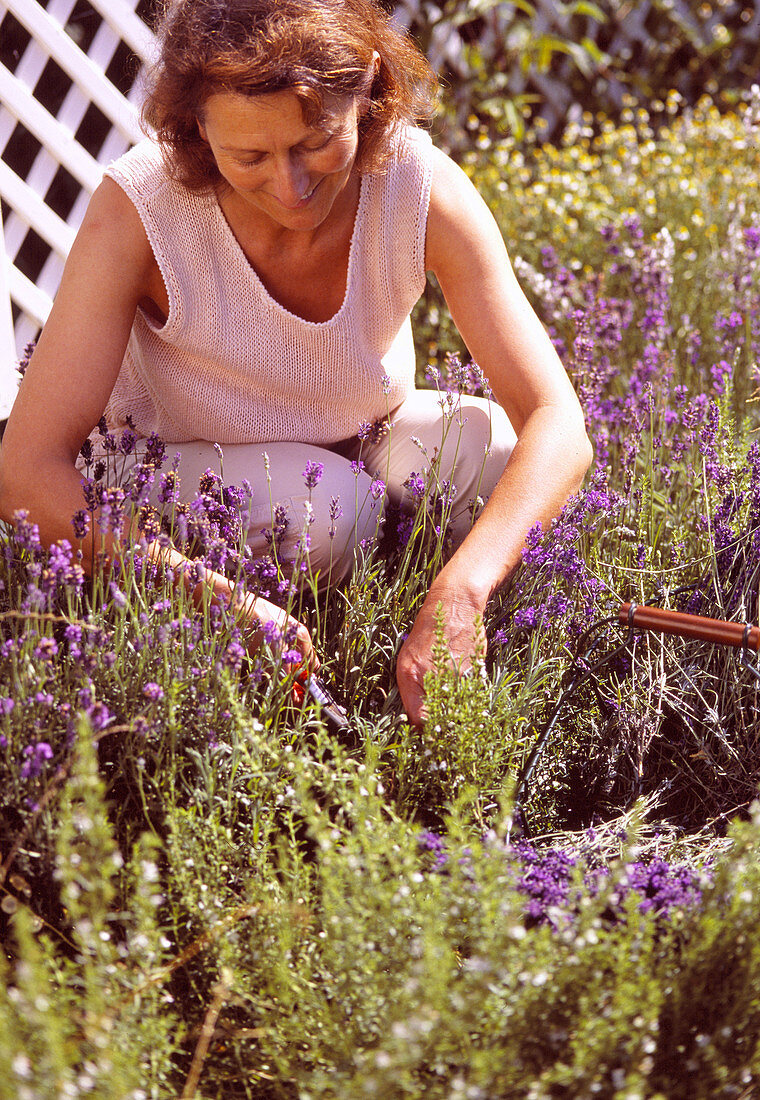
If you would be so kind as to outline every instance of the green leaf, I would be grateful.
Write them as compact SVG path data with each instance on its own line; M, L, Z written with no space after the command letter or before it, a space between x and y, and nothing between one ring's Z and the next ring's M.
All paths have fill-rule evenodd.
M595 4L584 0L576 0L578 1L567 6L568 14L575 15L583 15L593 19L601 23L607 22L608 16L604 11Z
M609 55L605 51L601 50L594 40L585 35L580 44L581 46L596 64L605 64L609 63L610 59Z

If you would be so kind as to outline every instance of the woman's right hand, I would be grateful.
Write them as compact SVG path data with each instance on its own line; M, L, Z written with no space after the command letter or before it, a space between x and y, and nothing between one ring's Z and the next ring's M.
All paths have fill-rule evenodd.
M266 641L274 653L298 652L301 656L300 662L283 662L284 671L290 672L302 666L315 673L320 664L307 628L282 608L261 597L257 597L251 593L241 594L227 577L206 567L200 562L192 562L173 547L155 541L149 544L148 552L154 560L173 570L176 576L182 577L195 606L200 608L210 593L213 601L223 604L232 611L242 629L247 652L252 656L257 655Z
M319 661L315 652L310 635L306 627L283 609L261 597L247 596L242 606L242 614L245 621L244 629L247 651L252 655L259 651L269 631L272 630L273 640L269 643L273 649L285 652L296 650L301 654L302 664L311 672L316 672L319 667ZM285 671L293 671L296 666L290 661L284 664Z

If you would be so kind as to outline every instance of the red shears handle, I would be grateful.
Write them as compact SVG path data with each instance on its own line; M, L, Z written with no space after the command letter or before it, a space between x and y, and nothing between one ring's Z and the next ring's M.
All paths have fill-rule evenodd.
M297 706L302 706L308 694L320 707L322 712L332 727L336 729L344 729L349 725L347 713L337 702L323 680L305 670L297 674L292 686L292 697Z

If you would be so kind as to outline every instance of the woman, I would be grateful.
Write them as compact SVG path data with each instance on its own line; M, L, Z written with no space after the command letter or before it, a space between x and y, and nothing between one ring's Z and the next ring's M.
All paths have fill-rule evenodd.
M324 470L320 484L312 477L312 565L349 569L355 543L376 528L377 514L364 505L381 477L389 496L403 503L404 482L436 454L442 478L456 486L453 525L458 547L435 580L397 659L397 683L410 721L424 720L424 673L431 668L436 608L441 604L452 659L465 669L482 639L479 624L488 600L517 564L527 528L550 519L580 484L591 456L576 396L544 330L518 288L496 224L466 176L412 124L429 114L434 78L425 61L372 0L169 0L159 36L161 47L144 112L156 134L112 165L93 199L71 252L56 301L29 366L3 440L0 509L5 518L25 507L48 542L71 536L71 518L83 501L77 455L103 413L113 429L130 422L143 439L156 431L178 455L181 484L186 497L221 450L226 482L251 481L254 491L249 541L263 540L271 500L283 502L295 533L303 526L303 469ZM415 390L409 315L429 271L437 277L460 333L488 379L497 403L466 399L445 439L437 394ZM253 643L266 620L285 626L283 610L250 596L244 605ZM209 571L204 580L219 598L232 599L229 581ZM297 624L298 647L313 668L316 662L307 630ZM376 421L386 429L358 444L363 425ZM478 520L471 526L472 497L489 496ZM120 541L105 533L109 553L118 554ZM179 565L180 553L151 549ZM82 541L84 563L90 559L89 534Z

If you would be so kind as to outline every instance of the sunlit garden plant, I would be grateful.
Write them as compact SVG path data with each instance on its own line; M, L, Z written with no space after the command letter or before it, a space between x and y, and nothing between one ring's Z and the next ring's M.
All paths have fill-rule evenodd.
M451 497L427 455L410 479L411 512L387 508L375 538L358 549L354 574L342 584L312 574L308 551L308 508L295 562L280 553L283 516L273 495L271 553L254 561L243 540L250 491L207 474L194 504L180 506L171 455L154 439L128 479L122 476L134 437L107 440L107 462L90 462L70 542L45 550L27 516L3 530L0 569L0 898L6 961L0 999L0 1096L22 1100L53 1097L462 1097L749 1097L760 1082L759 960L758 677L731 652L703 643L641 634L628 646L616 613L622 600L655 603L722 619L756 622L759 611L760 449L755 437L759 304L758 107L752 102L731 117L703 105L656 136L643 116L571 134L559 149L506 143L472 166L500 221L518 270L581 395L597 457L586 484L547 531L529 532L520 569L488 609L488 650L460 677L440 644L424 730L408 727L393 680L394 657L444 556ZM314 700L295 698L280 637L249 655L232 607L193 604L184 585L149 562L138 537L116 572L98 568L88 581L73 549L76 533L95 520L116 528L126 508L138 515L142 535L176 541L189 557L286 606L312 630L325 676L349 721L335 733ZM451 341L439 305L430 297L418 310L421 373L453 407L459 392L483 392L484 380ZM550 717L551 732L525 784L525 763ZM312 463L302 474L308 490L324 473Z

